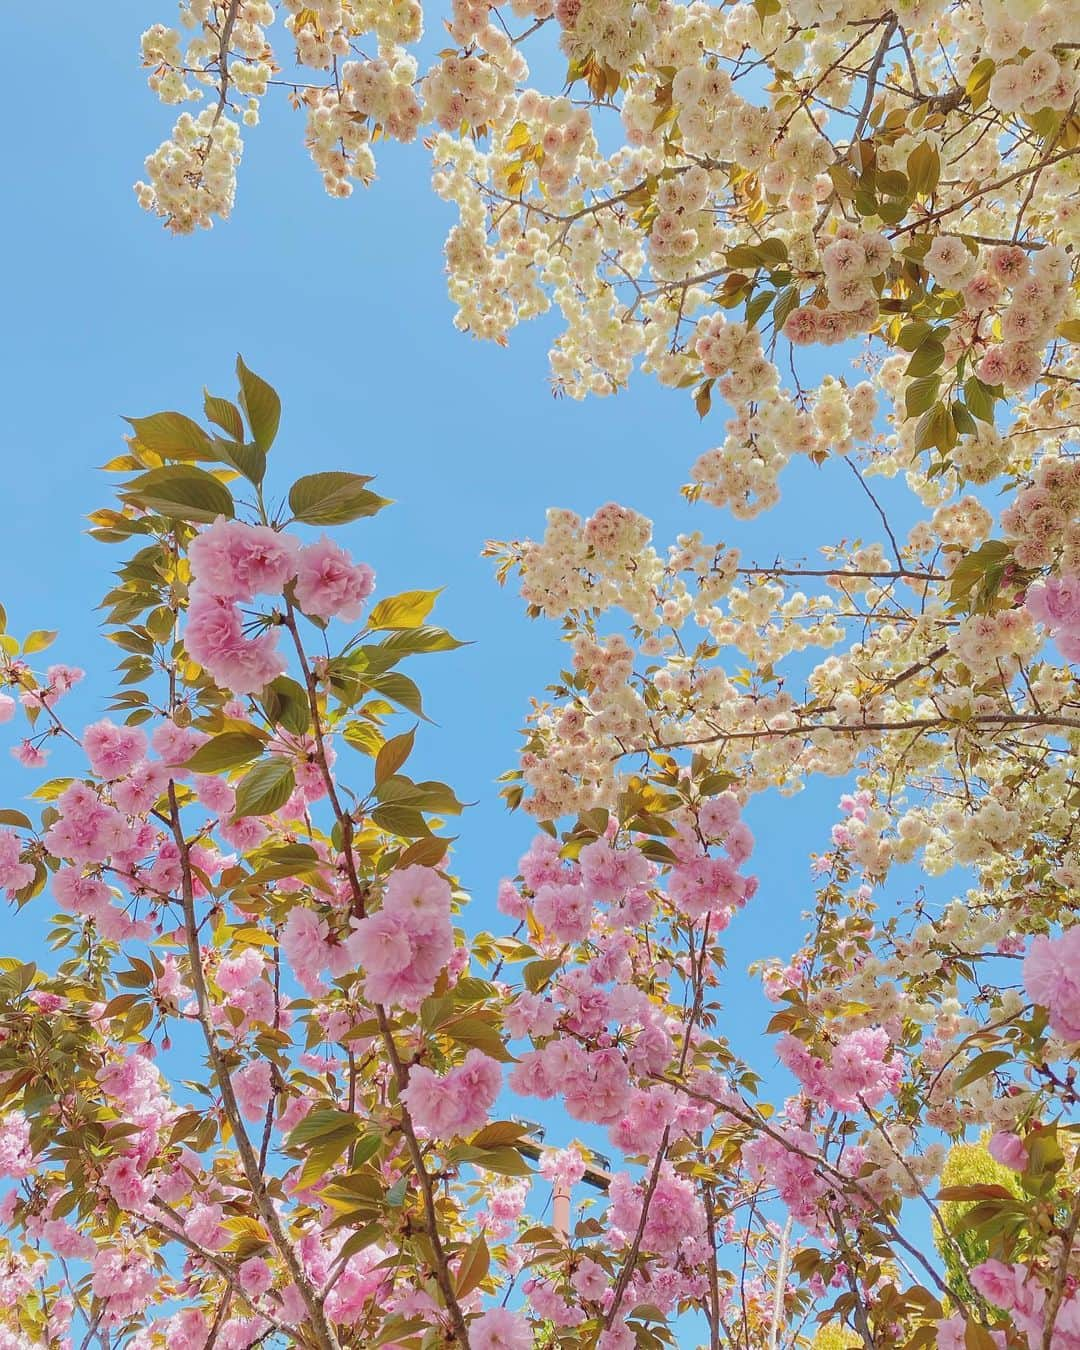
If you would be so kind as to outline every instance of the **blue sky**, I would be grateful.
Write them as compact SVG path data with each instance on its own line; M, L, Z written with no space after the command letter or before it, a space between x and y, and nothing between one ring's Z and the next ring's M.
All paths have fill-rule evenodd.
M585 514L613 498L653 516L662 545L685 527L743 547L746 560L809 556L820 543L878 531L853 478L834 460L821 471L801 462L787 470L782 507L746 527L707 507L689 508L677 494L695 457L722 436L722 410L700 423L689 398L642 378L617 398L579 403L551 398L545 358L554 323L536 322L516 331L508 349L480 343L453 330L440 251L452 214L430 191L423 148L383 147L376 186L344 203L328 199L304 149L302 116L271 99L261 126L248 134L237 207L231 223L179 240L138 209L131 189L146 156L168 132L174 111L157 104L138 65L138 33L150 21L174 21L170 1L113 0L105 7L72 6L44 69L25 55L41 46L40 22L25 5L7 14L4 83L10 109L22 110L7 139L8 203L0 225L6 265L3 376L4 529L0 537L0 593L13 632L59 628L53 659L75 662L95 673L67 705L76 727L99 716L112 686L104 676L116 653L101 637L94 608L120 555L83 535L85 513L108 502L107 479L95 468L121 450L121 416L174 408L198 414L202 386L232 396L235 353L280 389L286 412L269 475L280 492L300 473L337 467L377 475L377 489L398 503L375 520L351 528L348 544L378 569L380 593L446 585L436 618L474 646L412 663L437 726L422 731L416 765L478 804L463 818L455 866L475 897L469 927L491 922L496 881L511 873L532 831L525 816L507 817L493 780L513 763L527 706L566 662L554 624L528 622L512 589L500 590L480 552L485 540L539 534L547 505L567 505ZM755 905L731 928L730 1004L745 1030L761 1027L769 1010L740 974L753 957L787 954L802 938L801 912L813 902L806 855L826 843L842 784L827 781L793 801L755 803L751 819L761 844L752 864L763 880ZM45 907L37 905L9 926L7 948L36 956ZM0 802L15 806L31 782L4 751L0 756Z

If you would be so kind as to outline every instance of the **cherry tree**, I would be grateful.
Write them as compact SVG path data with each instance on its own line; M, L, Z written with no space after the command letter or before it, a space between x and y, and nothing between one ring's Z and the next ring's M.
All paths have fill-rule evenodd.
M820 1323L872 1346L1027 1340L1067 1346L1080 1302L1072 1272L1075 1200L1070 1047L1080 1036L1074 937L1045 935L1067 909L1067 811L1052 794L1068 777L1062 671L1032 676L1030 713L922 728L924 805L890 819L869 786L844 800L805 949L763 975L781 1008L767 1030L802 1090L777 1113L759 1094L760 1071L734 1054L719 1018L726 927L754 900L753 843L741 803L773 776L856 769L868 785L898 768L892 733L804 709L792 718L704 672L708 651L678 656L688 680L637 677L630 642L591 630L600 599L632 609L640 637L683 611L685 569L651 555L643 522L608 506L583 526L559 514L545 543L515 553L529 595L541 579L577 623L564 706L541 710L506 792L538 815L541 830L498 897L507 932L467 933L443 826L461 807L449 785L408 776L422 696L400 663L459 645L429 620L436 591L373 597L375 574L325 533L387 505L356 472L306 474L277 509L265 478L281 412L277 393L239 362L240 403L206 396L207 428L175 411L132 420L115 506L92 514L93 534L128 551L104 606L122 660L111 715L81 730L66 725L62 698L84 672L39 658L56 634L3 635L3 720L27 720L15 757L42 777L55 744L73 742L86 768L32 789L38 820L16 809L0 816L0 883L16 905L53 903L54 972L9 957L0 976L0 1170L8 1178L1 1343L7 1346L406 1346L675 1345L695 1313L710 1345L799 1343ZM904 847L930 858L952 811L956 847L982 886L936 921L915 914L876 921L871 889ZM948 1136L988 1131L992 1181L938 1187ZM540 1147L506 1096L559 1100L567 1136ZM549 1185L563 1197L588 1175L607 1203L549 1219L528 1212ZM906 1203L929 1206L943 1259L910 1239ZM997 986L980 968L1025 949L1023 988ZM600 1127L620 1159L612 1172L571 1136ZM695 719L729 717L745 731L674 736ZM1025 602L1045 619L1066 591L1045 585ZM1024 845L992 842L1015 815ZM1022 871L1003 902L1002 859ZM976 785L958 810L953 774ZM644 635L672 667L670 643Z
M124 671L107 720L67 726L61 697L82 672L36 660L54 635L2 636L3 718L29 720L16 755L33 772L60 739L79 744L80 776L41 782L33 811L0 817L0 882L17 904L58 905L55 972L10 959L0 975L0 1171L10 1177L0 1346L137 1346L655 1347L662 1345L1072 1350L1080 1343L1075 1060L1079 1036L1080 461L1076 457L1077 50L1067 5L1017 0L875 4L456 3L448 16L449 44L422 75L420 4L193 2L142 37L152 87L167 104L193 104L149 161L139 201L181 235L230 213L244 135L265 97L290 98L330 193L372 181L382 141L427 139L435 191L458 211L445 255L460 328L505 344L515 323L557 308L563 321L550 358L555 391L583 398L652 375L725 424L683 493L743 520L770 510L796 454L859 493L872 537L821 541L821 559L745 558L704 528L659 545L647 518L611 502L585 518L554 508L542 539L490 543L497 576L518 582L528 613L562 625L570 665L533 711L504 795L537 821L537 837L499 892L502 932L477 933L447 850L452 788L408 776L421 693L399 664L457 644L430 620L434 591L374 598L372 570L322 533L385 506L361 474L334 470L264 490L280 409L275 391L240 363L240 403L207 398L208 429L178 412L134 420L115 506L92 516L95 535L130 552L105 603ZM755 1064L737 1055L723 1011L726 927L756 922L749 802L834 777L839 815L818 856L803 947L776 954L764 922L757 970L775 1009ZM560 1136L539 1144L524 1119L538 1098L561 1112ZM796 1091L777 1103L763 1087L778 1057ZM915 863L944 904L896 880ZM529 60L560 73L549 91L530 86ZM588 1153L606 1131L610 1166ZM585 1181L607 1198L580 1205Z

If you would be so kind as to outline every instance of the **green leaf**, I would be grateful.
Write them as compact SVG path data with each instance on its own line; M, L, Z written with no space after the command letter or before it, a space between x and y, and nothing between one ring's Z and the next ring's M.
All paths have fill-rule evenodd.
M744 320L748 327L755 327L758 321L768 310L772 304L776 294L768 289L760 292L747 302L744 312Z
M921 450L936 447L943 455L955 445L958 438L955 424L949 407L942 403L936 403L921 418L916 430L916 448Z
M1056 1130L1052 1125L1030 1132L1024 1141L1030 1158L1024 1173L1025 1178L1038 1176L1045 1173L1055 1173L1061 1169L1065 1161L1064 1154L1058 1141Z
M529 1126L513 1121L491 1121L475 1133L469 1141L472 1147L489 1148L513 1143L529 1133Z
M144 448L164 457L180 458L203 457L209 453L210 439L206 432L193 420L178 412L162 412L147 417L139 418L125 418L134 431L137 440Z
M413 681L399 672L391 671L384 674L367 676L365 682L369 689L384 696L424 719L428 720L423 712L419 689Z
M545 958L529 962L523 967L522 976L527 988L530 992L537 993L544 987L552 975L562 966L563 962L558 958Z
M251 482L257 486L261 485L265 477L267 463L266 454L253 443L245 442L231 443L216 437L215 447L220 459L238 471Z
M368 629L414 629L419 627L430 612L442 588L431 591L409 591L381 600L373 609L368 620Z
M967 407L962 403L954 400L950 409L952 420L958 434L963 435L976 435L978 430L976 421Z
M348 1148L355 1136L355 1124L350 1124L339 1128L335 1133L323 1136L313 1145L302 1166L298 1185L302 1188L310 1187L325 1179L331 1170Z
M211 395L208 390L204 389L204 408L208 420L223 430L235 441L240 442L244 437L244 428L240 411L231 401Z
M371 819L376 825L390 833L403 838L415 839L428 836L431 832L420 810L414 807L397 804L381 805L372 812Z
M921 142L909 155L907 161L907 172L912 192L921 195L929 195L937 186L940 176L940 159L938 151L928 142Z
M398 861L398 866L403 868L413 864L434 867L440 863L456 837L446 838L433 836L417 838L401 855Z
M935 374L929 374L924 377L913 379L906 389L905 398L905 406L908 417L914 417L926 412L937 402L940 385L940 377Z
M295 776L290 760L280 756L274 756L259 764L242 779L237 789L235 812L236 817L266 815L280 808L290 797L295 787Z
M236 368L241 387L240 400L247 417L256 446L265 454L269 451L277 435L280 419L281 405L279 396L270 385L248 369L239 355Z
M993 387L987 385L975 376L970 376L964 384L965 401L970 412L979 420L993 425L994 421L995 403L998 396Z
M0 826L13 827L27 829L32 829L32 822L25 814L17 810L4 808L0 810Z
M979 60L972 69L965 84L965 91L971 100L973 108L979 108L988 96L990 82L996 68L993 58L986 57Z
M931 325L923 321L914 321L905 324L900 330L897 340L897 345L909 352L914 352L932 333Z
M47 649L55 640L58 634L58 630L35 630L28 635L23 644L23 654L28 655L37 653Z
M317 1108L310 1111L295 1127L290 1133L285 1142L285 1147L291 1150L298 1149L321 1139L328 1138L343 1129L348 1129L354 1138L359 1134L359 1126L355 1117L336 1108Z
M382 1240L385 1236L384 1228L377 1222L371 1222L351 1235L336 1253L335 1259L341 1262L345 1262L353 1255ZM426 1323L419 1323L417 1327L425 1327Z
M259 850L252 860L256 870L251 877L246 877L243 882L273 880L289 877L297 877L317 871L323 862L311 845L295 843L275 846ZM242 931L234 930L234 938Z
M936 1198L940 1202L975 1201L987 1199L1014 1199L1013 1193L1001 1185L987 1183L950 1186L941 1188Z
M264 748L264 742L256 736L241 732L229 732L217 736L204 743L183 766L197 773L212 773L233 768L258 758Z
M295 482L289 492L289 504L295 518L304 523L319 525L341 524L373 515L390 502L367 489L363 486L371 481L371 477L344 472L332 471L303 476Z
M219 515L231 518L235 515L233 500L228 488L211 474L194 466L184 465L151 470L124 484L120 494L125 501L139 506L148 511L179 520L211 524Z
M442 782L430 780L425 780L414 784L417 795L415 804L425 812L433 812L442 815L460 815L464 809L465 804L458 799L452 788Z
M515 1057L507 1050L497 1029L493 1024L478 1017L467 1017L443 1026L440 1031L456 1042L480 1050L491 1058L503 1062L516 1062Z
M417 627L400 629L390 632L379 645L384 650L404 654L423 654L455 650L469 644L457 639L447 631L437 627L426 625Z
M773 308L775 329L779 331L790 314L800 305L800 294L798 285L791 285L778 292Z
M374 777L375 784L379 785L396 774L398 769L404 765L412 751L415 739L415 729L386 741L379 751L376 758Z
M1011 557L1011 547L1002 540L986 540L978 549L967 554L957 563L950 576L950 602L953 608L969 608L988 607L992 602L1003 577L1004 569Z
M734 267L762 266L771 269L782 266L788 259L787 245L780 237L772 236L754 245L738 245L728 250L726 254L727 261Z
M508 1145L484 1150L467 1150L471 1154L475 1152L478 1156L469 1158L476 1166L498 1174L514 1177L525 1177L533 1175L532 1169L516 1148Z
M997 1069L1012 1061L1014 1057L1009 1050L988 1050L974 1056L963 1070L953 1082L953 1089L957 1091L980 1078L988 1075Z
M298 682L286 676L278 676L263 690L260 701L268 720L276 726L280 726L296 735L305 735L310 727L310 706L306 691Z
M483 1235L478 1234L466 1251L459 1264L455 1279L456 1285L455 1294L457 1299L462 1299L479 1286L486 1276L490 1267L490 1253Z
M375 794L381 803L403 805L425 812L436 812L442 815L458 815L465 808L448 785L435 781L413 782L406 777L395 774L391 774L380 780L376 777Z
M945 347L937 338L928 337L920 345L911 358L905 372L908 377L917 378L931 375L939 369L943 363L945 355Z

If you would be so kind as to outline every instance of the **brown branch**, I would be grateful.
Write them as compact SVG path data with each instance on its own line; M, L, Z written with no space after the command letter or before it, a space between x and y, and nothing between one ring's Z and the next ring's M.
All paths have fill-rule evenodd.
M1029 165L989 184L977 188L953 204L928 213L909 223L898 227L894 232L894 236L917 229L926 224L944 217L960 209L971 202L1032 173L1039 173L1046 167L1076 154L1078 149L1074 148L1062 151L1048 159L1044 159Z
M427 1234L435 1260L434 1277L444 1301L455 1339L464 1350L468 1349L469 1337L464 1315L457 1300L446 1254L439 1231L432 1179L425 1165L422 1152L408 1111L399 1097L408 1084L408 1070L402 1061L393 1037L390 1019L383 1005L375 1004L374 1008L381 1036L393 1069L398 1089L402 1131L416 1174L423 1201ZM294 608L290 601L284 623L291 635L305 683L316 745L316 756L332 809L342 832L341 854L344 858L352 895L354 911L361 918L364 913L364 889L357 872L352 847L353 819L342 807L327 757L316 682L300 636Z
M875 571L840 568L828 569L811 569L776 567L740 567L735 569L736 573L742 575L767 575L842 579L851 578L879 580L910 580L930 582L941 582L949 579L942 573L913 571L902 566L898 569Z
M665 1159L670 1136L670 1125L664 1131L643 1199L640 1219L627 1257L622 1265L614 1289L612 1303L605 1320L605 1328L610 1329L618 1312L628 1284L636 1265L648 1218L650 1204L658 1184L662 1165Z
M1063 1298L1067 1278L1069 1261L1073 1245L1080 1222L1080 1201L1077 1201L1067 1225L1062 1235L1062 1253L1045 1308L1045 1318L1042 1341L1042 1350L1049 1350L1052 1344L1055 1325Z
M1080 718L1017 714L977 714L963 720L944 717L890 721L865 722L854 724L800 724L791 728L767 728L751 731L721 731L708 736L650 745L641 745L622 750L611 758L613 762L627 755L646 753L654 749L667 751L682 748L733 741L809 737L824 733L847 735L861 735L872 732L887 732L954 727L958 729L975 724L990 726L1060 727L1080 730Z
M171 829L180 855L185 936L190 961L192 985L196 996L197 1016L219 1086L223 1106L236 1142L240 1162L259 1213L291 1277L301 1294L311 1322L311 1330L321 1350L340 1350L340 1344L313 1285L307 1276L268 1193L258 1159L246 1130L224 1057L218 1044L211 1013L211 1003L203 971L193 887L190 847L182 828L175 781L170 779L168 787Z

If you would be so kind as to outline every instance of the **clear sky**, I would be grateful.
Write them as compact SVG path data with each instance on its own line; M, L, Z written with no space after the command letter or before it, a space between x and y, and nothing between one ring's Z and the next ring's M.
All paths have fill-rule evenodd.
M380 148L378 183L344 203L328 199L304 149L302 116L268 99L264 124L248 134L237 207L231 223L179 240L138 209L131 189L146 155L167 135L174 114L148 91L138 60L139 31L154 20L175 21L172 0L112 0L105 6L72 5L43 47L40 16L32 5L8 8L2 62L7 112L2 361L3 530L0 534L0 594L13 632L60 628L54 657L101 672L117 653L100 636L94 607L120 554L81 535L85 513L108 502L107 479L95 469L121 449L121 418L174 407L198 415L203 385L232 397L235 353L279 387L286 411L269 478L282 490L300 473L337 467L377 475L376 487L398 505L350 530L349 545L378 569L380 592L446 585L436 618L475 646L412 662L437 725L421 734L417 766L479 804L463 817L455 867L476 897L470 928L490 922L498 877L511 874L531 831L525 816L507 817L493 780L513 763L527 706L566 662L554 624L528 622L512 589L500 590L480 552L485 540L539 534L549 504L589 512L613 498L653 516L662 545L686 527L741 546L748 561L806 557L821 543L879 532L855 483L837 462L788 469L781 507L747 527L708 507L689 508L677 494L695 457L722 437L722 409L700 424L689 397L641 378L617 398L579 403L551 398L545 360L553 323L535 322L516 331L507 350L478 342L453 330L440 251L452 214L430 191L427 157L421 146ZM753 864L763 883L753 907L731 928L731 995L744 1028L763 1026L766 1008L739 976L753 956L786 955L803 935L799 914L812 900L807 853L826 844L842 784L824 782L794 801L755 803L750 817L761 844ZM67 705L76 727L100 716L112 685L98 673ZM0 802L14 806L30 783L5 750L0 755ZM41 905L7 931L25 955L37 955Z

